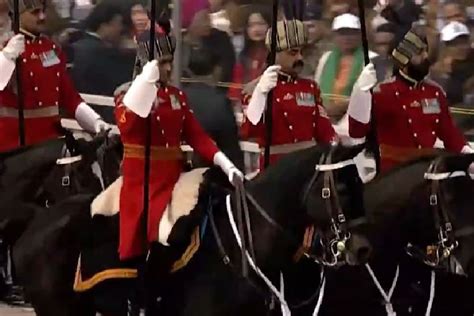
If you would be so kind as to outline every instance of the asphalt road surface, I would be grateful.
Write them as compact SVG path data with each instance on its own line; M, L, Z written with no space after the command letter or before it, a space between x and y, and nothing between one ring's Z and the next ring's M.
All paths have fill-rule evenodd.
M0 304L0 316L33 316L36 314L32 311L24 308L18 307L11 307L4 305Z

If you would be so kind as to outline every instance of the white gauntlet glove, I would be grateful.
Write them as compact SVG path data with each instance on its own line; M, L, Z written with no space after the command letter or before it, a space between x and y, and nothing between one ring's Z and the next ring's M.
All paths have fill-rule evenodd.
M466 145L461 149L461 153L464 154L474 154L474 149L468 145ZM474 179L474 163L472 163L468 168L468 172L471 178Z
M278 65L274 65L269 67L268 67L262 75L251 97L250 103L249 103L246 114L250 122L255 125L259 122L261 118L265 108L268 94L272 89L276 87L278 80L278 73L282 67Z
M278 73L281 69L281 66L277 65L272 65L267 68L262 75L256 87L256 90L260 90L258 91L263 94L268 94L270 90L276 87L278 79Z
M23 34L18 34L14 36L13 36L7 44L3 49L2 52L5 57L12 61L15 61L25 50L25 38Z
M79 125L85 130L91 133L99 133L105 125L103 124L109 125L104 122L100 115L96 112L88 105L82 101L77 108L75 113L75 117Z
M224 153L220 152L219 152L214 155L214 156L213 160L215 165L220 167L224 173L228 176L229 181L233 184L236 179L236 177L241 181L243 182L244 178L244 176L242 172L230 161Z
M359 76L355 85L356 88L363 91L368 91L376 85L377 83L376 71L374 65L371 63L367 64Z
M19 34L12 37L6 46L0 52L0 91L3 91L8 84L14 71L16 66L15 61L25 50L25 42L24 35Z
M149 115L153 104L157 97L158 88L156 86L156 82L160 79L160 75L157 61L154 60L147 63L143 68L142 73L138 75L125 95L123 101L123 103L126 107L139 116L145 118Z
M354 86L350 99L348 108L347 113L350 117L366 125L370 120L372 103L372 95L370 91L377 83L376 72L373 64L371 63L364 68Z
M474 153L474 149L468 145L466 145L462 148L461 153L466 154L472 154Z
M112 128L111 125L106 122L102 119L97 119L94 125L94 129L97 134L111 129Z

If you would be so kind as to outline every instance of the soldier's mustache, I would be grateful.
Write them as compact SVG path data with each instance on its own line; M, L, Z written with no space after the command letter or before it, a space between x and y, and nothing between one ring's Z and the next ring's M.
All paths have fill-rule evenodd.
M301 68L305 65L304 64L303 60L300 60L296 61L293 65L293 69Z

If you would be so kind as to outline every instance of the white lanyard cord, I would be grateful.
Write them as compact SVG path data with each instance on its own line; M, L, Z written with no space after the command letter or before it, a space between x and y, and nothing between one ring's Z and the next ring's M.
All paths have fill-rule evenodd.
M391 304L391 299L392 297L398 281L399 275L399 265L397 265L397 267L395 275L390 289L388 293L388 295L382 287L375 274L369 264L368 263L365 265L373 281L383 298L385 302L386 311L388 316L395 316L396 314L393 309L392 302Z

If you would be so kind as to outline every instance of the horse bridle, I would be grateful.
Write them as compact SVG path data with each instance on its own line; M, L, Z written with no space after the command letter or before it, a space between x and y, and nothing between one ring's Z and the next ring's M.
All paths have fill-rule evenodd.
M351 159L338 163L332 164L332 154L334 150L333 147L328 155L322 154L319 164L315 166L315 172L305 190L303 197L303 203L307 200L311 190L320 174L324 172L324 186L322 190L322 196L325 200L327 209L331 217L331 227L336 237L330 243L330 247L333 258L331 262L312 257L315 262L328 266L333 266L338 264L339 260L346 248L346 242L350 238L350 234L347 230L346 219L339 202L339 198L336 189L333 171L341 169L356 163ZM238 233L241 237L241 244L247 234L248 248L252 258L255 258L255 253L253 247L253 241L251 235L249 211L247 204L247 200L250 202L259 215L263 217L270 225L285 234L286 230L273 219L248 191L245 190L243 183L237 183L235 190L237 202L236 214L237 218ZM212 208L212 203L210 198L207 213L212 231L222 260L225 265L233 266L230 258L224 246L216 225ZM246 247L243 243L241 248L242 268L242 276L253 286L257 289L260 287L252 281L248 274L247 264L245 257ZM313 294L310 299L304 301L299 305L303 306L313 298ZM244 232L244 225L247 230Z
M454 250L459 246L458 237L474 234L474 227L469 227L458 230L454 230L453 226L448 213L446 203L441 185L441 181L457 177L465 177L469 175L464 171L460 171L439 173L439 167L442 161L442 157L433 160L424 176L427 181L431 181L430 188L429 204L433 212L434 224L438 239L435 244L428 245L424 251L413 245L409 245L406 252L411 256L419 259L427 265L431 267L437 267L451 256Z
M332 155L335 149L333 147L327 155L322 154L319 164L315 166L315 172L312 177L303 196L303 204L305 204L312 189L321 172L323 175L323 187L321 191L321 196L325 202L326 209L331 221L330 225L333 236L326 244L323 238L319 238L319 244L325 250L322 257L306 252L304 255L312 259L317 263L326 266L335 266L340 263L340 259L347 249L346 245L347 241L351 238L351 234L348 229L349 224L343 211L340 203L340 199L336 188L334 176L334 171L342 169L355 163L353 159L348 160L336 163L332 163ZM356 226L361 220L360 218L350 222L350 226Z

